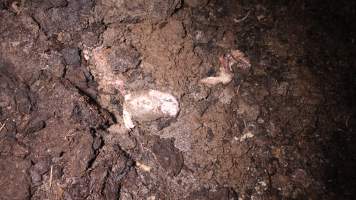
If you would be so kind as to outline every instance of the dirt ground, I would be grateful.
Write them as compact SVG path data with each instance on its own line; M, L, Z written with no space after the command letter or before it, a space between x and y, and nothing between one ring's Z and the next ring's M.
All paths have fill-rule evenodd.
M356 194L355 97L356 80L355 61L355 32L352 28L355 23L350 16L355 14L354 4L346 1L304 1L180 0L0 0L0 200L42 199L91 200L97 199L148 200L171 199L227 200L290 199L354 199ZM136 121L133 130L125 128L122 116L125 93L152 89L170 93L179 100L179 116L142 122ZM227 84L205 85L199 80L219 73L220 57L236 50L243 52L251 66L244 68L237 64L231 66L232 81Z

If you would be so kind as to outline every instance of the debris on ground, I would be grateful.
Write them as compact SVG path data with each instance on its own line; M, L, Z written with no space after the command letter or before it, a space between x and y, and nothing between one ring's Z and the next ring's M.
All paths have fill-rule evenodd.
M239 141L242 142L247 139L250 138L254 137L255 136L251 133L253 132L246 132L245 134L240 137Z
M221 83L224 85L230 83L233 77L232 66L237 65L237 68L244 70L248 70L251 66L250 62L242 52L238 50L233 50L229 53L224 55L219 58L220 66L220 70L217 76L213 77L208 77L201 80L200 82L209 86L213 86L218 84Z
M231 82L231 81L233 77L232 73L230 72L225 68L220 68L220 73L219 71L218 76L212 77L208 77L201 80L200 82L209 86L213 86L218 84L221 83L225 85Z
M1 132L6 125L6 123L5 121L2 125L0 122L0 134Z
M149 166L139 162L136 162L136 166L140 169L146 172L150 172L152 169L153 168Z
M226 63L225 58L221 57L219 59L222 66L221 65L220 70L217 76L213 76L205 78L203 78L200 82L209 86L213 86L218 84L221 83L224 85L225 85L231 82L232 78L233 78L233 74L232 73L229 69L225 63Z

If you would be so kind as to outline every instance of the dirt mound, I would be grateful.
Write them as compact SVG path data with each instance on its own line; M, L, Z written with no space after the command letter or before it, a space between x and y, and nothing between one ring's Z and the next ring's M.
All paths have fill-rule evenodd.
M332 24L321 23L330 7L296 1L292 3L247 3L243 1L227 0L196 1L190 0L145 1L141 0L22 1L0 0L0 179L1 199L179 199L352 199L354 193L355 138L352 134L356 120L353 112L354 80L352 35L330 30L330 25L343 23L347 5L338 5L332 14L341 18L328 18ZM127 111L133 117L130 126L125 125ZM167 112L166 105L173 105L175 113Z

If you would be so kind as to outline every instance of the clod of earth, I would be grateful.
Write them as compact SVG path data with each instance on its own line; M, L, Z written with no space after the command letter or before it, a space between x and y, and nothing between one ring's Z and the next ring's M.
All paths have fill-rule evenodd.
M125 96L125 101L123 107L123 117L124 123L126 128L130 129L135 127L133 120L140 121L138 122L152 121L161 118L169 118L174 117L178 114L179 110L179 103L173 95L155 90L144 90L130 93Z

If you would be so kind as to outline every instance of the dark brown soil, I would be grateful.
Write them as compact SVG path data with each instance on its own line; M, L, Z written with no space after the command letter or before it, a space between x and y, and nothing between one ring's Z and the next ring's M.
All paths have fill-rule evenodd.
M166 199L253 200L262 199L354 199L356 194L355 90L356 86L355 53L355 22L351 17L356 14L354 4L346 1L305 1L179 0L17 0L0 0L0 200L45 199L120 199L124 200L143 199L151 200ZM139 123L130 131L124 128L122 117L123 94L144 89L155 89L173 94L181 104L178 117ZM233 79L228 85L205 86L199 80L219 72L219 57L233 50L239 50L247 56L252 67L246 71L232 65Z

